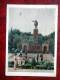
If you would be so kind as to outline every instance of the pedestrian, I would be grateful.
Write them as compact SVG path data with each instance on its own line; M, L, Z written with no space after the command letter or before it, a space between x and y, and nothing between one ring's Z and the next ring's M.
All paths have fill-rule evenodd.
M17 62L18 64L17 58L16 54L15 56L14 54L14 70L16 70Z

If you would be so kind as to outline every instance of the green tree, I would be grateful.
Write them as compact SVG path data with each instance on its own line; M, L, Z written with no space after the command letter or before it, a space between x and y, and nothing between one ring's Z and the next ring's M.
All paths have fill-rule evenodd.
M21 43L20 35L21 33L19 30L15 29L12 30L12 28L9 32L8 39L8 51L11 52L12 52L12 48L14 53L14 50L18 48L19 47L21 46L17 45Z
M13 47L13 41L14 37L12 29L9 31L8 40L8 52L11 52Z

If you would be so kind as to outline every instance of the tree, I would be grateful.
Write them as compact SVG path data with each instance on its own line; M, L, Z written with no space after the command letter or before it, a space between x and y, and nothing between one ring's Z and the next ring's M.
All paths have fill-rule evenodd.
M8 40L8 52L11 52L13 47L13 41L14 37L12 29L9 31Z
M15 49L19 48L21 46L19 45L21 42L20 36L21 32L18 30L16 29L12 30L12 28L9 32L8 37L8 51L11 52L12 52L12 48L13 50L14 48L13 53Z
M49 48L51 53L54 55L54 47L55 43L54 45L55 41L55 32L54 32L49 35L50 39L50 44Z

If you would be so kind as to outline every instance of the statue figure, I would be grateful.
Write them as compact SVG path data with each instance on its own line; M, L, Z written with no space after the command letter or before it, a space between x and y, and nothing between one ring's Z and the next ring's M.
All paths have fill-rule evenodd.
M38 25L38 21L36 20L31 21L34 22L34 25L36 29Z

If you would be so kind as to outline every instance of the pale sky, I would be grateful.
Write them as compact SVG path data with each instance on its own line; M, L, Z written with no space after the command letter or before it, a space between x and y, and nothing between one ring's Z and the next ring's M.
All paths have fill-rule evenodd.
M29 32L33 33L34 26L34 22L33 24L32 20L37 20L38 22L38 27L39 33L41 33L43 35L47 35L54 31L55 31L55 9L50 8L52 9L46 8L41 9L43 8L38 9L40 8L37 9L33 8L29 9L31 8L9 8L9 28L10 30L12 26L12 29L18 29L23 32Z

